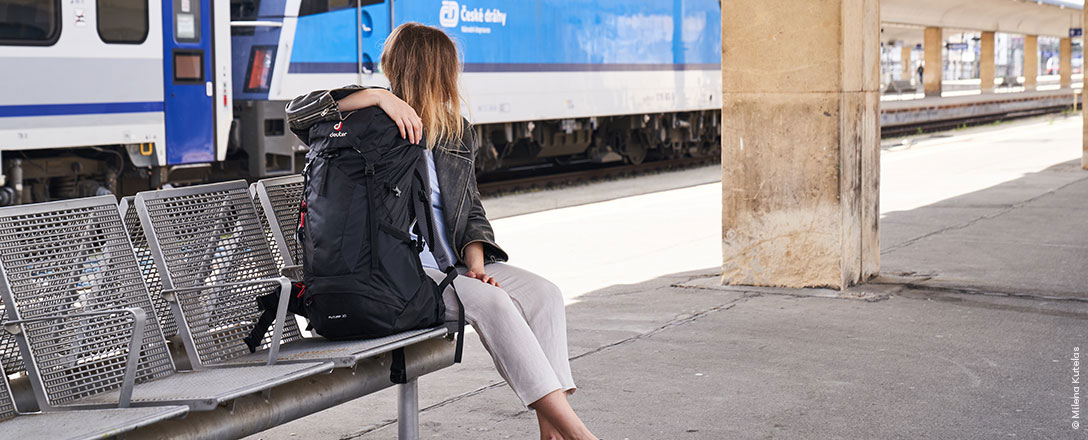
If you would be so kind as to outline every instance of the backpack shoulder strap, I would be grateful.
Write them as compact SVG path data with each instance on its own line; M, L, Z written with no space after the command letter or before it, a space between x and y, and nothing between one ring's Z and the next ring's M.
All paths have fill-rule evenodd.
M460 363L462 358L464 339L464 331L466 323L465 318L464 306L460 299L452 282L459 274L453 266L449 266L445 271L446 276L438 285L438 291L443 293L447 285L454 290L454 296L458 305L458 325L456 345L454 359L454 363Z
M432 210L429 203L430 191L429 179L423 177L427 170L423 168L424 164L418 164L414 170L417 190L416 195L413 199L413 205L416 216L417 235L422 239L424 237L436 262L444 269L445 277L438 285L438 291L441 295L448 286L454 290L454 296L458 304L458 331L454 362L460 363L462 358L464 339L464 329L466 324L463 304L460 299L453 284L453 280L459 275L454 266L452 256L447 256L443 245L439 245L436 241L436 226ZM430 154L425 149L423 154Z

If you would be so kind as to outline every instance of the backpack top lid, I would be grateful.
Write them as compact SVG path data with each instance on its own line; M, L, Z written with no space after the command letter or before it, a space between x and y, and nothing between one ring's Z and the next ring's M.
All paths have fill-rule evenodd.
M412 145L410 141L401 137L399 129L395 123L383 110L376 106L372 106L346 113L344 119L340 121L328 121L317 123L311 126L309 132L310 150L307 155L308 159L327 151L351 148L363 152L370 150L382 150L407 145Z

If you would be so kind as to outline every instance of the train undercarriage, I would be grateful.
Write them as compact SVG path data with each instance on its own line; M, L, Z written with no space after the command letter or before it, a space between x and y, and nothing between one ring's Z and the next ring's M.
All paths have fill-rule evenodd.
M129 195L148 189L244 178L249 180L300 172L306 150L285 127L282 102L237 102L226 160L218 163L154 166L147 158L146 150L154 146L136 144L3 152L0 188L0 206L109 194ZM481 144L476 163L479 176L524 167L560 167L577 162L640 164L652 160L717 156L720 151L720 110L613 116L478 125L474 127Z

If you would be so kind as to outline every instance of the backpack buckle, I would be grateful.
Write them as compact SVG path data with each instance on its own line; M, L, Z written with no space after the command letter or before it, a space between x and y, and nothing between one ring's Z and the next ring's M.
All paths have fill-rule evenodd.
M374 175L375 173L375 169L373 165L369 163L367 163L365 167L364 174L367 175Z

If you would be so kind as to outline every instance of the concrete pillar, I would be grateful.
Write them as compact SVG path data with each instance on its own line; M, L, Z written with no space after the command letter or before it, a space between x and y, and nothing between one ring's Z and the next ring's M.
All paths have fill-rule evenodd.
M941 96L943 71L943 52L944 42L942 29L937 27L927 27L924 31L924 90L926 96Z
M1034 35L1025 35L1024 40L1024 83L1025 91L1032 91L1036 89L1039 64L1038 49L1038 36Z
M994 42L995 32L985 31L981 33L980 64L980 86L982 93L991 93L994 91L995 69L995 50Z
M901 53L902 73L901 78L902 80L911 81L914 76L914 69L912 68L911 55L913 46L908 45L904 43L904 44L901 48Z
M876 275L879 264L878 230L880 25L879 0L826 0L812 3L792 0L734 0L722 2L723 154L723 284L800 287L817 286L843 288Z
M1072 84L1072 63L1071 65L1072 55L1071 38L1062 38L1060 41L1060 62L1059 66L1060 72L1060 88L1070 88Z

